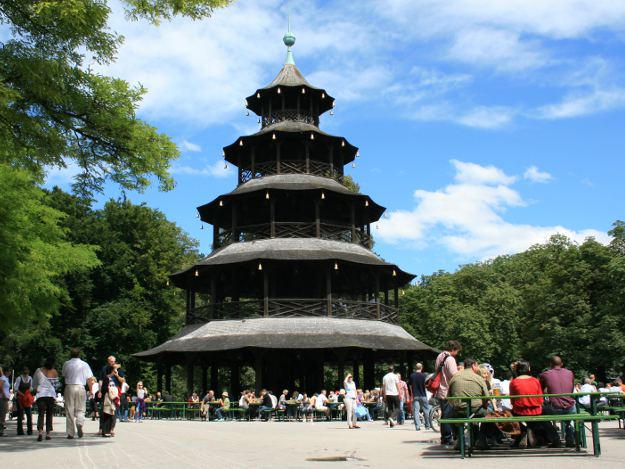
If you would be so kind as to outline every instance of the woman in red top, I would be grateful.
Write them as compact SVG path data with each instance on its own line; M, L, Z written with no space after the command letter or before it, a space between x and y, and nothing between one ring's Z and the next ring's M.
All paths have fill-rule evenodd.
M510 395L541 395L536 397L531 397L511 398L514 415L522 416L541 415L544 398L542 397L542 389L539 380L529 374L531 371L529 362L523 360L519 360L516 365L515 369L517 376L510 382ZM546 440L550 445L550 447L559 447L562 445L557 431L551 422L530 422L524 427L521 435L515 442L515 446L524 447L528 446L532 447L536 445L537 441Z

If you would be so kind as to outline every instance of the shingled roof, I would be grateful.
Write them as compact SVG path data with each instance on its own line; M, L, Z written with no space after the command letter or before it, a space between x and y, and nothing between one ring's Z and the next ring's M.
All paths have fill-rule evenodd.
M196 265L212 265L236 263L259 259L292 260L321 260L334 259L357 263L377 265L393 265L387 263L372 252L358 244L314 238L275 238L246 242L234 243L215 251L201 261Z
M353 194L348 188L335 180L325 177L303 174L285 174L281 175L265 176L261 178L254 178L238 186L231 194L245 193L259 190L272 189L297 190L325 189L330 191L348 194Z
M162 354L232 350L253 347L275 349L319 349L352 347L368 349L400 351L415 351L435 353L436 350L414 338L399 326L379 321L322 317L309 318L267 318L238 320L212 321L199 326L188 326L175 337L157 347L135 354L135 356L150 359L155 359Z
M311 89L318 89L310 84L299 70L295 64L285 64L278 74L270 84L260 89L269 89L278 86L305 86Z

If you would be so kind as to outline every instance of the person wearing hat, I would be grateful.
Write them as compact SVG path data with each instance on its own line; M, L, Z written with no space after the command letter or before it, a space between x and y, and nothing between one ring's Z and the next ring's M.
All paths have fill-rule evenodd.
M227 412L229 411L230 403L228 392L224 391L220 400L220 405L215 411L216 416L218 421L224 421Z

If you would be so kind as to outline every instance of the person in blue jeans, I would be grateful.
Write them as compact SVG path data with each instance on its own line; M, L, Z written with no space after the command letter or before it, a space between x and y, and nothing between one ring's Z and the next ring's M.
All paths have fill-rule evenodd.
M426 430L431 429L431 407L428 400L425 385L427 374L423 372L423 365L420 363L416 363L415 370L409 377L409 386L413 397L412 412L416 431L421 431L419 413L423 409L425 428Z
M260 398L262 402L258 410L259 414L263 419L263 420L268 421L270 416L269 411L273 410L273 404L270 395L266 389L262 389L260 394Z

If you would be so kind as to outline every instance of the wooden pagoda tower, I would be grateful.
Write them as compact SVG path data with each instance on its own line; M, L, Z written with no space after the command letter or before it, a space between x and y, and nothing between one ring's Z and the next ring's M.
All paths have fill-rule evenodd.
M398 290L415 277L372 253L371 227L386 210L366 195L351 191L343 185L344 167L358 157L358 149L343 138L319 130L320 115L333 109L334 97L308 83L295 64L291 50L296 38L289 31L283 38L288 54L283 68L268 86L258 89L246 99L247 109L260 116L261 129L253 135L243 136L224 148L224 159L238 168L238 185L233 191L197 208L202 221L213 225L213 251L201 262L171 276L171 281L186 294L186 326L172 339L152 349L137 354L141 359L158 362L158 385L171 389L171 365L186 364L189 390L207 390L210 367L210 388L218 388L218 368L229 368L231 392L238 393L242 365L255 369L256 388L266 387L277 392L284 388L315 392L323 386L324 366L336 366L341 381L347 366L361 387L373 388L375 362L409 363L413 358L431 356L433 349L414 338L398 325ZM202 384L194 383L195 366L202 367Z

